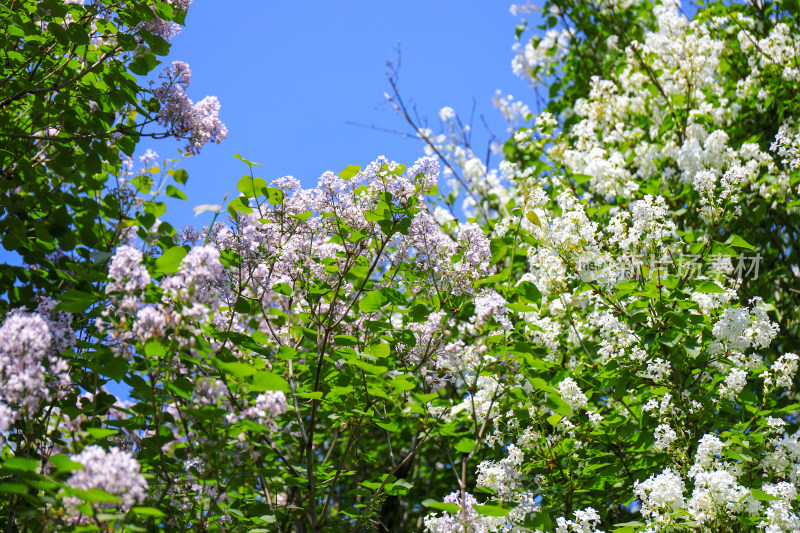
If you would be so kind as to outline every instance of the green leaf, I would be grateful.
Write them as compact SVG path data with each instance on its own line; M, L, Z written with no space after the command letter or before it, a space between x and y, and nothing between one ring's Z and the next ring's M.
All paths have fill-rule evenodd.
M118 434L117 430L106 428L99 428L91 427L86 429L87 433L88 433L95 439L104 439L114 435Z
M67 26L66 32L72 42L78 45L84 45L89 44L89 36L84 27L80 24L76 22L72 22Z
M549 516L546 512L539 511L534 515L530 521L530 526L543 531L548 531L552 529L552 522Z
M455 448L459 452L468 454L472 452L475 447L476 442L473 438L463 437L456 443Z
M54 22L50 22L47 26L47 30L53 35L60 44L65 46L69 45L69 36L66 31L61 25Z
M250 198L255 198L261 194L262 189L266 188L267 185L265 180L261 178L254 178L248 175L244 175L237 183L237 189L244 194L245 197Z
M366 293L359 301L358 306L361 311L367 313L373 313L379 311L381 307L388 301L381 291L375 290Z
M492 239L490 242L490 250L492 254L491 261L492 264L498 262L501 258L505 256L508 250L508 245L501 239ZM499 275L495 274L495 275L480 281L479 284L486 283L488 279Z
M290 360L295 359L299 357L300 353L297 349L284 345L279 348L278 353L278 357L283 360Z
M287 392L289 389L289 384L281 375L267 371L258 371L253 377L253 388L262 391L273 390Z
M527 281L522 281L517 287L517 291L523 301L532 303L541 304L542 295L536 286L532 283Z
M391 221L392 214L391 213L391 209L386 205L379 203L374 210L366 210L364 213L365 219L370 222L384 222Z
M240 296L238 297L234 307L234 312L242 314L248 314L251 312L251 308L250 301Z
M391 432L395 432L399 429L400 425L395 422L375 422L376 425L387 431Z
M215 366L226 373L238 378L249 376L256 374L257 370L254 366L239 362L224 362L217 359L213 360Z
M384 357L389 357L391 352L391 348L389 344L384 343L380 344L374 345L368 347L369 354L379 358Z
M732 247L744 248L752 250L756 248L738 235L732 234L724 243Z
M90 306L97 302L97 297L91 294L75 289L69 289L58 297L60 300L56 308L57 310L64 311L71 313L82 313Z
M180 184L186 184L188 178L188 174L186 170L182 169L178 169L173 172L172 176L175 181Z
M340 178L346 181L351 179L359 173L361 167L357 165L347 165L343 171L339 172Z
M547 422L554 427L558 426L557 425L563 418L561 415L556 413L550 416L546 419Z
M133 36L120 32L116 35L119 45L126 51L133 51L137 46L137 39Z
M547 401L550 407L554 412L567 417L571 415L571 410L568 404L565 402L558 396L553 394L547 396Z
M361 360L351 360L346 363L360 368L369 373L378 375L388 370L387 366L373 365Z
M110 353L106 353L100 356L99 367L98 371L100 375L108 377L118 382L122 380L128 373L128 361L123 357L114 357L114 355Z
M229 203L228 207L228 211L235 215L235 212L239 211L248 214L252 213L253 209L249 205L245 198L241 196L235 198Z
M771 495L759 489L751 488L751 493L754 499L760 501L773 501L782 500L781 497Z
M286 283L279 283L272 286L272 290L277 293L287 296L292 296L292 290L290 286Z
M334 344L341 346L354 346L359 344L358 339L352 336L346 335L334 335Z
M129 68L132 73L139 75L146 75L161 63L153 53L147 53L146 54L140 55L134 58L129 64Z
M144 349L145 355L152 357L162 357L166 355L166 350L160 340L152 339L145 344Z
M39 464L38 460L21 457L13 457L2 462L2 469L16 470L30 472L37 471Z
M421 502L423 506L438 510L447 512L454 515L460 511L461 507L457 504L440 502L436 500L432 499L426 499Z
M541 226L541 222L540 220L534 211L528 211L530 212L526 213L526 218L532 223L537 226Z
M694 291L698 293L725 293L724 289L723 289L713 282L709 281L701 281L695 285Z
M485 516L498 517L505 517L509 515L510 511L509 509L505 509L499 506L474 504L473 507L479 515Z
M131 510L133 513L141 516L160 517L167 516L163 512L158 509L151 507L133 507Z
M25 485L17 483L0 483L0 493L11 494L18 494L23 495L28 493L29 488Z
M177 272L181 262L188 252L186 248L181 246L176 246L167 250L159 257L155 261L154 273L173 273Z
M98 488L91 488L87 490L79 490L71 489L76 492L77 492L79 496L86 501L91 502L112 503L121 502L122 499Z
M251 166L263 165L263 163L252 162L244 158L239 154L234 154L234 157L239 160Z
M311 392L297 393L296 396L303 398L308 398L313 400L317 400L322 399L323 395L323 391L313 391L315 392Z
M282 204L284 200L284 192L278 188L272 187L265 187L262 192L266 195L268 201L271 205L278 206Z
M177 198L183 200L188 200L187 196L179 189L173 185L169 184L166 188L166 195L170 197Z
M66 456L67 455L59 454L58 455L54 455L49 458L50 463L54 465L57 471L62 472L66 472L83 469L83 464L73 461Z
M402 375L396 377L390 381L390 385L396 389L402 391L406 391L413 390L416 386L409 376Z
M645 523L637 521L631 521L629 522L619 523L612 526L615 529L611 530L615 533L633 533L638 528L645 526Z

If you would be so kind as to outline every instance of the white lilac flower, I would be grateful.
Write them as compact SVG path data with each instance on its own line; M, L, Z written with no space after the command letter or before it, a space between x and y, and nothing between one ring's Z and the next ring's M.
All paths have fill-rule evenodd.
M559 393L564 401L568 404L572 413L581 408L586 408L588 404L588 399L572 378L568 377L559 383L558 388Z
M517 468L521 464L524 459L524 453L513 443L508 446L507 452L508 456L500 461L484 461L479 464L477 468L477 476L476 485L494 490L498 494L505 495L509 494L518 487L518 481L521 475Z
M768 501L768 507L766 511L766 520L759 523L759 526L769 533L792 532L800 530L800 517L792 511L792 501L795 500L797 492L793 484L786 482L778 482L780 483L764 485L761 489L768 494L782 498L781 500Z
M275 427L275 419L286 412L287 408L287 401L284 393L280 391L268 391L257 396L254 405L242 411L240 416L229 415L228 419L229 423L233 423L240 418L252 420L266 427Z
M656 441L653 446L656 451L662 452L667 451L672 444L677 438L677 433L667 424L660 424L655 431L655 435Z
M110 293L118 291L130 292L146 288L151 283L151 278L145 265L142 264L143 260L143 255L141 251L133 247L126 245L118 247L111 261L109 268L109 277L111 281L105 288L106 293Z
M685 499L685 485L680 475L668 467L662 473L652 476L643 482L635 481L634 486L634 494L642 503L641 513L649 522L662 523L674 512L684 507Z
M686 508L694 517L700 523L713 520L721 513L725 513L730 516L739 514L745 510L748 498L752 498L749 490L738 483L734 475L728 469L714 469L716 470L690 472L690 476L694 479L694 487L691 498L687 503Z
M442 122L448 122L456 118L456 113L452 107L447 106L442 108L439 112L439 117Z
M733 369L726 377L724 383L720 388L720 397L731 399L735 399L744 387L747 379L747 371L740 369Z
M167 319L162 310L152 306L147 306L138 310L133 325L133 332L140 342L144 343L150 339L159 339L165 337L167 326Z
M490 290L484 290L474 299L475 307L475 311L471 321L478 327L482 326L493 318L507 330L511 329L511 323L508 317L508 309L506 306L506 301L496 291Z
M597 529L601 519L599 513L590 506L582 510L576 510L574 514L576 520L568 520L563 517L557 518L556 533L603 533Z
M26 410L36 410L49 396L45 380L45 362L50 362L55 372L62 373L66 369L54 367L61 361L56 356L52 357L51 346L52 336L46 320L38 314L26 312L22 310L13 310L6 317L0 329L0 400L8 404L18 403Z
M752 307L727 308L723 310L719 320L714 324L712 332L717 340L732 349L742 353L751 348L760 349L767 348L778 333L778 325L770 321L759 297L751 300Z
M74 472L67 482L67 486L80 490L100 489L121 499L120 507L127 512L135 503L141 503L146 497L147 484L140 472L141 467L131 453L123 451L115 447L107 451L95 444L86 448L72 459L82 465L84 469Z
M220 294L219 286L224 276L224 268L220 260L219 250L215 247L210 245L193 247L182 260L177 273L164 280L161 287L174 299L186 302L191 301L208 305L217 302Z
M473 506L478 503L474 497L468 493L454 492L444 498L444 502L458 505L461 509L454 515L444 511L440 517L435 514L426 516L423 521L426 533L489 533L489 531L495 531L506 521L502 518L484 517L479 515Z
M794 378L798 369L798 362L800 358L795 353L787 353L783 355L771 365L770 369L775 375L775 386L789 388L792 386Z

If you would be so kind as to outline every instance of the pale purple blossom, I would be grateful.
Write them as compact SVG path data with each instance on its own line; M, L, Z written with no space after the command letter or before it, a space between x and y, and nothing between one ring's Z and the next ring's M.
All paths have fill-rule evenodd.
M452 503L457 505L461 508L455 516L443 511L442 516L430 515L425 517L424 522L426 532L431 533L457 533L461 532L472 533L489 533L473 505L477 504L476 498L468 493L453 492L444 498L444 503Z
M117 497L121 498L121 508L125 511L129 510L135 503L140 503L146 499L147 482L140 473L141 467L132 454L114 447L107 451L96 445L86 447L81 453L73 457L74 461L82 465L83 469L75 472L67 481L67 485L73 488L82 490L99 489Z
M10 312L0 328L0 400L8 404L19 403L25 409L36 410L42 402L48 399L49 395L46 387L44 363L50 358L52 336L46 320L37 314L18 310ZM52 363L55 367L59 360L54 356ZM54 369L61 373L65 369Z
M186 92L191 81L191 70L186 62L176 61L159 76L163 81L161 85L153 90L153 95L161 101L162 106L156 117L158 122L164 126L170 127L173 135L189 139L185 149L191 154L197 154L205 143L212 142L219 144L227 135L227 129L219 118L220 104L216 97L208 96L196 104L189 98Z
M133 247L126 245L118 247L111 261L109 268L109 276L111 283L107 284L105 290L107 294L119 291L131 292L145 288L151 283L151 278L146 266L142 264L143 260L143 255L141 251Z
M164 280L162 287L173 299L185 302L190 301L207 305L211 305L218 301L220 296L220 284L224 278L224 268L220 260L219 250L211 245L193 247L182 260L178 272Z
M151 339L159 339L165 337L167 326L167 321L166 317L162 311L152 306L148 306L142 308L137 312L133 327L133 331L137 338L143 343Z
M506 330L511 329L512 325L508 317L508 310L505 299L493 290L484 290L474 299L475 307L475 311L471 321L478 327L482 326L488 322L493 318Z
M461 227L458 237L459 244L463 247L463 251L462 262L465 268L473 269L477 272L484 273L488 268L492 255L488 238L484 234L483 230L476 224L470 224Z
M285 394L280 391L268 391L257 396L254 405L244 410L239 417L229 416L229 422L235 422L236 418L242 418L255 421L266 427L275 427L275 419L287 411L287 402Z

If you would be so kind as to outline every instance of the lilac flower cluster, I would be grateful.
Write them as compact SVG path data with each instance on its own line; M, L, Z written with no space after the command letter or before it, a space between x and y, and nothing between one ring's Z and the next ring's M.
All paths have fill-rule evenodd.
M207 142L221 143L227 135L227 129L219 118L220 104L217 98L209 95L196 104L188 97L186 92L191 81L191 70L186 62L176 61L159 76L163 81L161 85L153 90L154 96L161 101L162 106L156 117L159 124L170 128L174 135L188 139L186 149L189 154L197 154Z
M467 493L453 492L444 498L444 503L451 503L459 506L460 510L454 515L443 511L442 516L432 515L426 516L424 520L425 530L428 533L456 533L460 532L473 533L487 533L489 531L473 506L478 503L472 494Z
M152 20L145 23L143 27L153 34L169 41L181 32L181 26L172 22L163 20L156 15ZM185 12L193 0L169 0L169 2L176 10Z
M257 396L254 405L242 411L239 417L229 415L228 421L232 423L239 418L250 419L266 427L275 427L275 419L287 411L287 403L285 394L280 391L268 391Z
M178 273L169 277L162 283L162 287L170 297L177 301L181 301L186 303L193 302L211 306L218 301L219 291L217 286L223 278L223 267L220 261L219 250L213 246L203 246L195 247L182 259Z
M119 506L123 511L127 511L136 503L140 503L146 499L147 482L140 472L141 467L132 454L115 447L107 451L96 445L87 447L72 459L82 465L84 469L74 472L67 482L68 486L78 490L100 489L121 499Z
M41 404L50 398L49 386L55 387L64 386L69 383L68 366L53 350L53 336L47 319L36 313L31 313L21 310L14 310L9 313L0 328L0 431L5 431L17 418L12 405L19 405L22 411L30 413L38 409ZM62 333L62 345L70 341ZM51 376L48 381L45 376Z
M107 294L115 292L132 292L143 289L150 284L151 278L146 266L142 264L143 260L143 255L141 251L131 246L124 245L118 247L111 261L109 268L109 277L111 281L106 286L105 290Z

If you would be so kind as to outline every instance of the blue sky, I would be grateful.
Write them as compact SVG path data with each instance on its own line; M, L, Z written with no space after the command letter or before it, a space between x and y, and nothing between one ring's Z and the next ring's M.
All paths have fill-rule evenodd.
M292 174L307 187L313 186L321 173L327 170L339 171L349 164L365 165L380 154L407 165L423 154L420 141L347 124L351 122L408 132L403 120L392 112L382 96L391 89L386 79L386 61L396 59L396 47L401 46L400 88L404 99L416 105L419 114L434 130L438 129L438 109L449 105L467 120L475 102L474 145L483 146L488 139L478 117L483 113L497 136L506 138L505 124L491 102L496 88L534 105L534 94L528 85L511 74L512 47L517 19L509 14L510 3L481 0L407 0L402 3L358 0L283 2L259 0L195 0L189 11L184 31L173 40L172 52L165 63L180 59L190 64L193 74L189 95L196 101L207 95L217 95L222 105L221 117L230 132L222 145L207 145L201 154L184 160L181 165L189 172L188 202L171 202L165 219L177 227L189 224L201 225L210 222L210 214L194 217L192 205L219 203L226 191L235 196L235 184L248 168L232 156L238 153L251 160L263 163L256 174L266 180ZM173 157L181 143L160 141L139 145L154 148L161 156Z

